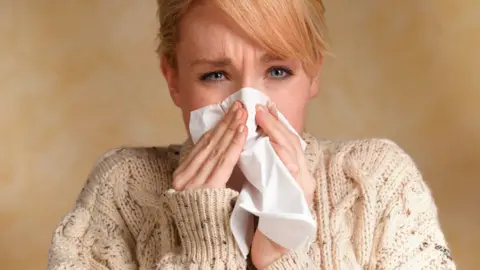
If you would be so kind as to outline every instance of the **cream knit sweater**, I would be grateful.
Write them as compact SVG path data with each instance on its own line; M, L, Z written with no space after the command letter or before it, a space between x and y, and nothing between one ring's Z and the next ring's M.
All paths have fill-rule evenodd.
M191 142L180 147L121 149L108 153L97 163L80 195L75 207L63 220L55 231L49 255L49 269L254 269L250 262L242 257L229 228L229 217L238 192L228 189L211 189L176 192L170 189L172 173L191 148ZM307 250L297 250L288 252L267 268L269 269L456 269L439 224L436 208L430 192L410 157L392 142L385 140L366 140L337 143L318 141L310 135L304 134L307 145L306 153L312 173L318 181L312 212L318 224L316 239Z

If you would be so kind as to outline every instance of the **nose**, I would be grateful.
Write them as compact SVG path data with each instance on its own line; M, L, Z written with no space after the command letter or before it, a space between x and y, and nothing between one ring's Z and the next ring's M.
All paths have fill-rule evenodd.
M243 54L235 61L235 65L237 70L237 76L234 76L235 83L234 84L236 89L233 91L237 91L240 89L248 87L253 88L259 91L263 92L265 82L262 70L263 68L258 59L261 53L253 49L251 50L242 50Z
M235 88L236 88L235 92L241 89L246 88L252 88L257 90L265 94L264 89L264 84L262 80L258 78L257 77L254 72L248 73L250 72L244 72L242 73L240 78L236 84Z

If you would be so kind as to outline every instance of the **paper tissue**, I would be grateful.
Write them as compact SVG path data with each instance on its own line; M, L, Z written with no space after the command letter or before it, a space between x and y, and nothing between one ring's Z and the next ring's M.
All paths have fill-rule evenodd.
M254 232L253 215L259 216L258 228L261 232L273 241L286 248L294 250L310 243L315 233L316 226L302 191L274 150L268 137L258 134L255 118L257 104L266 105L269 98L261 92L252 88L242 88L219 104L207 106L191 112L189 127L192 140L195 144L205 132L215 127L236 100L241 100L248 113L247 124L248 130L247 141L238 163L240 169L246 177L247 181L241 191L234 207L230 221L232 232L243 255L247 257ZM279 112L278 117L288 128L298 136L304 150L305 143L291 126L283 115Z

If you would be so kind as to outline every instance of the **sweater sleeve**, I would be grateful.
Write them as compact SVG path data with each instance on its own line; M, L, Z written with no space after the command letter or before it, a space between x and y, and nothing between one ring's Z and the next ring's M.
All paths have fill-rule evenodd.
M376 269L456 269L455 265L440 226L436 207L431 192L411 158L394 144L396 155L405 166L404 177L395 181L391 181L394 187L393 195L386 205L386 209L380 219L380 237L376 256ZM383 194L393 194L388 189L393 186L385 185Z
M51 270L70 269L136 269L137 267L134 256L134 241L119 212L116 207L113 195L113 188L114 182L111 178L111 174L122 161L117 156L117 149L104 155L94 167L83 189L78 198L74 209L66 215L55 230L49 252L48 265L47 269Z
M281 257L266 268L265 270L302 270L319 269L319 266L314 265L313 261L305 251L289 251Z
M164 257L158 265L158 269L246 269L246 261L243 257L239 249L231 232L229 223L231 212L233 208L233 200L238 196L238 192L228 189L199 189L195 190L187 190L178 192L171 189L165 193L167 203L169 207L181 241L179 250Z

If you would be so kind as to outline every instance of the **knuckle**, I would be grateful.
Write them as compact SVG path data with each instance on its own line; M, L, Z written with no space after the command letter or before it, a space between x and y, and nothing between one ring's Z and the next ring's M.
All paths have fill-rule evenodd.
M238 126L234 123L233 122L230 126L229 124L227 128L228 132L233 132L231 133L235 132L236 126Z
M232 153L229 154L231 155L226 154L222 155L219 159L218 163L217 164L217 168L233 167L235 165L236 161L232 155Z
M209 137L210 131L208 131L201 136L199 141L202 142L208 137Z
M295 146L300 146L300 141L299 137L295 134L290 132L289 135L290 135L289 137Z
M214 148L210 154L210 158L211 160L216 159L217 159L220 154L220 150L218 148Z
M238 147L242 145L242 139L238 137L236 137L232 139L231 143L236 147Z
M240 137L239 139L236 135L235 137L231 139L229 148L231 148L226 151L226 152L230 152L234 149L238 148L240 144Z
M201 136L199 141L200 141L199 145L205 145L212 136L212 131L208 131Z
M206 138L205 137L204 149L208 149L212 147L213 143L213 140L211 136L210 136Z
M173 190L174 189L178 191L182 189L183 187L181 183L177 181L174 180L172 183Z
M225 127L229 125L229 119L226 118L228 117L224 117L224 119L223 117L219 124L220 126Z
M172 186L176 186L180 188L181 189L185 184L189 182L191 177L188 171L175 171L172 178Z
M286 146L284 144L276 143L275 142L274 147L275 151L278 152L279 156L280 154L284 155L287 151Z
M227 159L228 160L226 155L222 155L219 160L218 163L218 167L226 166L224 165L227 163Z
M243 134L246 134L247 131L244 131L242 135L242 133L238 133L236 136L235 135L231 141L232 144L237 147L242 147L245 142L246 136Z

